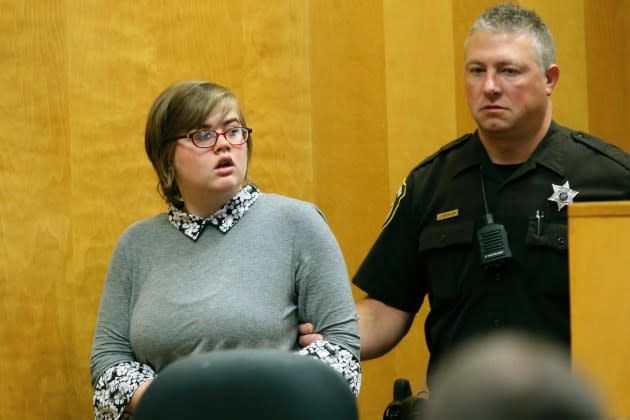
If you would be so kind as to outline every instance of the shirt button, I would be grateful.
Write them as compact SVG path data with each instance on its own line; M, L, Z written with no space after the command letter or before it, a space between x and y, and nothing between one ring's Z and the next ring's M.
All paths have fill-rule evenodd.
M494 327L500 327L501 323L500 320L496 319L493 322Z
M566 241L567 242L565 237L560 236L558 237L557 238L557 244L561 246L562 246L566 245Z

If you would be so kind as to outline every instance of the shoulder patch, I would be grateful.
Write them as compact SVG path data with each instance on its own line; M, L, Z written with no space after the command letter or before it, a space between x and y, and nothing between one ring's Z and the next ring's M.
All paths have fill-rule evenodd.
M610 158L630 171L630 154L629 154L620 148L612 144L605 142L598 138L583 132L577 131L572 131L571 136L575 141L579 142L596 151Z
M439 156L452 150L464 143L474 135L472 133L468 133L442 146L438 151L427 157L416 166L414 170L419 168L431 162Z
M392 220L398 208L401 201L406 195L406 179L405 179L397 192L396 196L391 206L382 228L384 229Z

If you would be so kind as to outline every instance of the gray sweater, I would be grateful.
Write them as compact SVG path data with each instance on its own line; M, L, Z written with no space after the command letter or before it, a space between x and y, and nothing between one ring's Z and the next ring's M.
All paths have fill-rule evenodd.
M210 225L195 243L170 224L166 213L131 225L119 240L111 261L98 316L90 364L93 385L107 368L123 362L134 361L149 365L158 372L169 363L189 354L214 350L240 348L295 349L299 321L312 321L317 331L325 336L327 341L349 350L359 360L359 340L357 319L346 268L340 248L320 212L312 204L272 194L261 194L242 219L225 234Z

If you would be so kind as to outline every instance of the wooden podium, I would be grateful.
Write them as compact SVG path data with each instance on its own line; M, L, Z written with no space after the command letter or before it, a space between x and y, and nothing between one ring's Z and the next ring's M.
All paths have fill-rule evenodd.
M573 360L576 367L587 373L602 393L609 412L615 417L630 418L630 201L574 203L569 206L569 262L572 345Z

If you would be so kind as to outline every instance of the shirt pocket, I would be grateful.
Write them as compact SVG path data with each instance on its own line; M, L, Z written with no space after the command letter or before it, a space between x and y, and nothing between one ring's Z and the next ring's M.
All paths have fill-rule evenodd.
M429 225L420 232L418 250L421 260L422 269L428 285L430 299L449 299L457 297L465 286L464 281L467 275L471 270L475 252L473 243L475 223L471 221L462 221L445 225Z
M543 223L538 233L538 223L534 220L529 222L526 238L527 251L528 255L527 262L527 269L531 273L530 277L542 279L535 283L534 287L545 295L552 297L564 297L568 295L568 228L566 223Z

